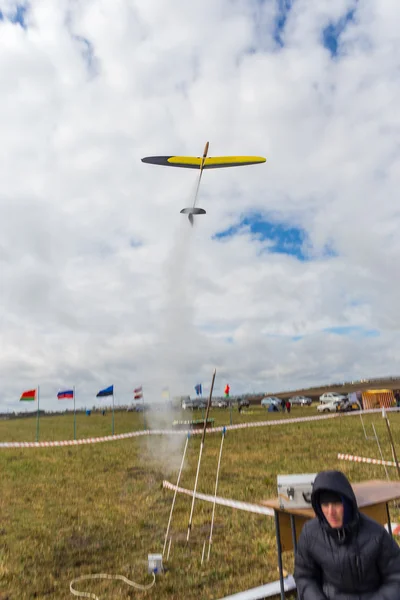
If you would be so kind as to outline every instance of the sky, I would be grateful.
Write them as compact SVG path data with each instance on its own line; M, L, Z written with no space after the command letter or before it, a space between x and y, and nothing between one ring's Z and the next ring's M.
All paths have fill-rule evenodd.
M99 390L114 384L116 405L131 403L133 389L141 385L148 401L161 399L161 388L168 387L171 395L194 395L194 386L201 382L206 395L216 368L215 395L221 395L229 382L232 394L274 392L341 381L400 374L400 287L398 273L400 211L398 201L400 178L400 49L398 0L318 0L204 0L200 2L153 0L34 0L28 3L0 0L0 410L21 410L20 394L39 385L42 408L58 410L57 391L75 386L77 406L103 405L95 396ZM210 141L209 156L247 154L267 157L262 165L204 171L197 203L208 214L197 217L193 228L179 210L192 204L199 174L193 170L143 164L140 158L151 155L201 155L206 141Z

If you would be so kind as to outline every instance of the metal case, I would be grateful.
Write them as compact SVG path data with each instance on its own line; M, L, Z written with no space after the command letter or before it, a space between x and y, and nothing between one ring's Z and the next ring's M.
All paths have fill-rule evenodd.
M311 496L313 484L316 476L316 472L311 474L278 475L277 478L278 496L279 504L281 509L298 508L311 508Z

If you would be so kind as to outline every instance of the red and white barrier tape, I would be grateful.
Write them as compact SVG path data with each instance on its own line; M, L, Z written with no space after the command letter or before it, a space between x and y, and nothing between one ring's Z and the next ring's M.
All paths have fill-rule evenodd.
M365 463L370 464L383 465L387 466L396 467L396 463L392 461L387 461L383 460L364 457L347 454L339 453L337 457L340 460L345 460L355 462Z
M77 440L71 440L40 442L0 442L0 449L5 448L39 448L54 447L75 446L120 440L147 435L197 435L202 434L202 429L188 431L182 430L148 430L131 432L112 436L105 436L93 438L84 438ZM207 429L207 433L213 433L222 432L224 428L227 431L258 427L287 425L291 424L317 421L336 418L378 413L382 413L382 409L373 409L366 411L358 411L342 413L335 413L324 415L286 419L279 419L267 421L262 421L232 425L221 426ZM398 412L400 408L394 407L395 408L385 409L386 412Z
M136 432L133 432L111 436L105 436L93 438L84 438L76 440L51 441L35 442L0 442L0 448L42 448L53 447L76 446L106 442L137 437L143 435L148 435L149 431L140 431Z
M250 503L228 499L212 495L208 495L196 492L195 498L201 500L218 504L219 505L230 507L249 512L271 516L275 515L273 509ZM164 488L179 492L193 497L193 491L188 489L179 487L165 480L162 483Z

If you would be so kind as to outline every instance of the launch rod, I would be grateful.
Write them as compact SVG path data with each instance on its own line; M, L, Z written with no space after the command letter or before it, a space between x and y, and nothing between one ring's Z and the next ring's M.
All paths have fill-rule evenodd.
M207 421L210 408L216 373L216 369L214 369L210 391L207 405L206 416L204 421L204 425L202 437L201 441L195 481L193 493L192 502L189 520L188 526L187 537L187 544L189 541L192 524L192 520L194 508L195 498L200 468L202 454L204 445L206 429L207 425Z
M165 536L165 538L163 550L163 557L165 552L165 551L169 533L171 521L175 503L177 493L177 489L176 488L174 495L170 512L169 519ZM183 454L176 485L178 488L180 480L183 467L189 439L190 435L188 434L185 445Z
M215 486L214 501L213 506L211 523L209 541L209 546L208 550L207 561L209 561L210 557L213 529L216 504L216 500L218 487L219 474L221 462L222 453L225 434L226 428L225 430L225 426L223 429L219 456L217 469Z

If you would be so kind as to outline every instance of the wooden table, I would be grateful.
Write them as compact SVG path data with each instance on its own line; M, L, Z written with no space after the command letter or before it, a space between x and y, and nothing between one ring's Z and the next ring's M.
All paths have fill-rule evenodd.
M282 553L291 550L296 551L298 538L306 521L316 516L312 508L282 509L278 499L269 499L260 503L274 510L276 536L281 596L281 600L285 598L282 561ZM358 483L352 485L360 512L372 518L382 525L388 524L389 533L392 535L389 508L389 502L400 498L400 482L394 482L383 480L371 480Z

